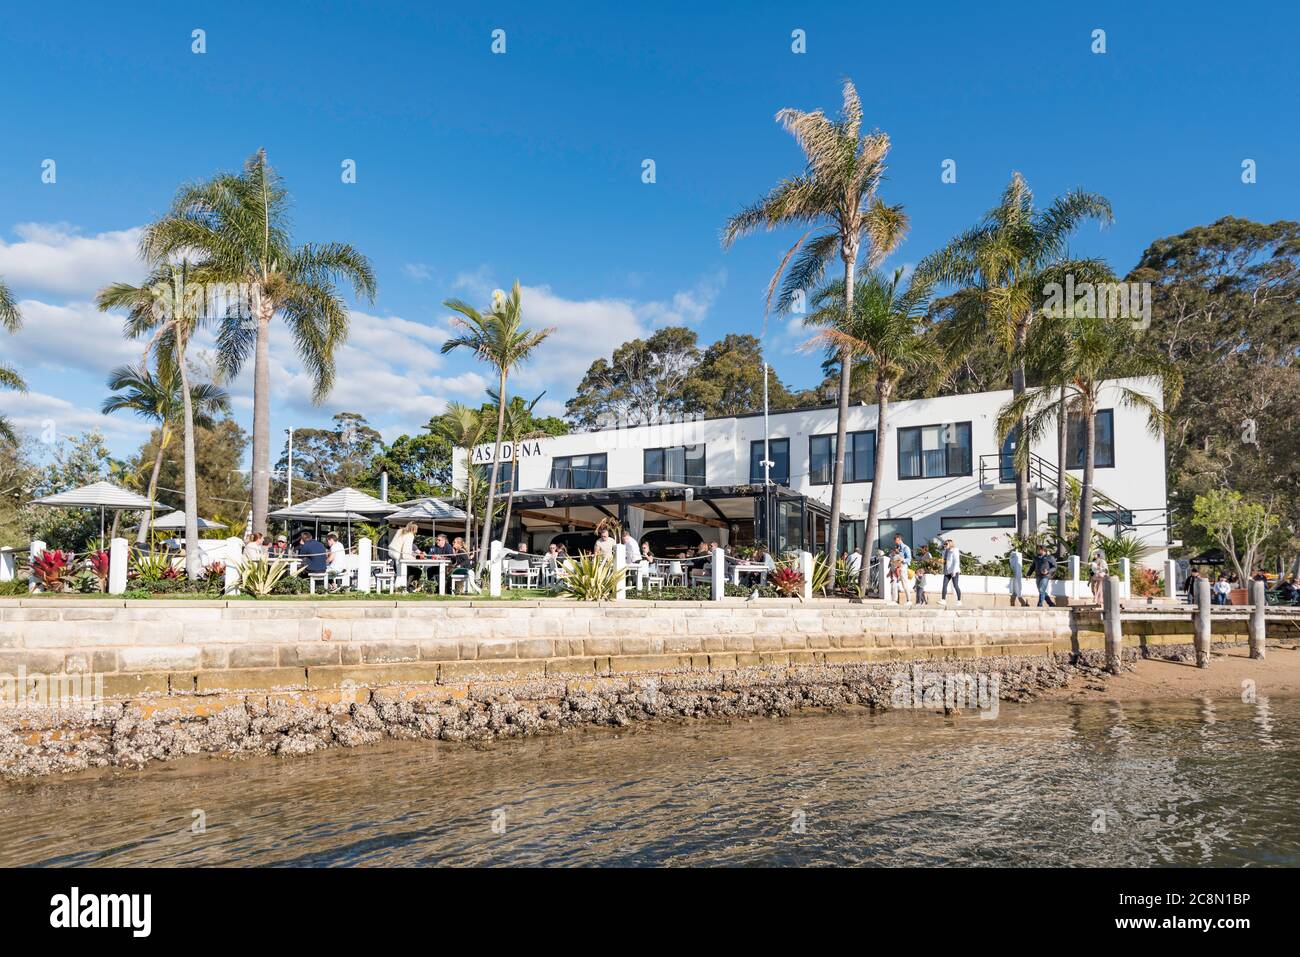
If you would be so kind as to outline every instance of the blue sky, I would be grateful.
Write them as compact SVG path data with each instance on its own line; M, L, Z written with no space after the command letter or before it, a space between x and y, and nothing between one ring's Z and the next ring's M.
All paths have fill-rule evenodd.
M1229 214L1271 221L1299 214L1296 38L1300 16L1292 4L1238 6L1219 3L960 4L764 3L548 4L175 3L12 5L0 13L0 109L6 136L0 155L0 272L22 301L27 328L0 348L29 377L30 395L0 395L0 408L29 430L103 428L116 455L134 451L146 429L128 418L98 416L106 371L140 353L89 301L103 282L140 277L132 254L139 227L164 211L179 183L233 168L262 145L293 191L296 241L349 241L373 259L380 286L375 304L358 304L334 395L317 408L284 336L273 341L275 429L321 424L337 411L361 411L389 437L420 426L448 400L481 402L485 369L466 356L439 357L450 295L485 304L492 288L521 279L531 320L560 329L518 385L557 412L589 362L628 338L684 321L707 343L731 331L763 332L763 292L790 233L746 238L724 253L717 234L726 217L801 166L797 147L772 119L781 107L838 109L842 77L855 79L868 121L893 138L884 199L907 206L913 229L889 264L910 264L977 219L1019 169L1043 202L1078 185L1109 197L1117 214L1113 228L1082 230L1074 247L1126 271L1150 241ZM807 387L818 379L818 356L796 353L799 331L774 321L766 327L769 357L788 384ZM249 376L232 383L238 419L251 421ZM940 182L943 160L957 161L957 183ZM506 54L491 53L492 30L506 30ZM1258 182L1241 183L1242 160L1256 161ZM193 29L206 30L206 54L191 53ZM343 160L356 161L357 183L340 182ZM1092 30L1106 30L1106 53L1092 53ZM57 182L41 183L43 160L56 161ZM654 159L657 182L642 183L642 160ZM807 53L791 52L794 29L805 30Z

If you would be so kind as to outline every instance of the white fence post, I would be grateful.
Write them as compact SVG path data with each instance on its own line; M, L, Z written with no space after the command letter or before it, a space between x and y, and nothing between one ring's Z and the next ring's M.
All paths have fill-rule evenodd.
M713 601L720 601L725 595L726 571L726 555L724 547L717 547L713 552L711 558L712 562L711 573L711 596Z
M1264 660L1266 652L1266 606L1265 583L1261 581L1251 581L1250 586L1251 610L1249 622L1249 638L1250 658Z
M1131 563L1129 558L1125 557L1120 559L1120 577L1123 583L1122 592L1122 598L1127 599L1131 598Z
M802 596L804 601L811 601L813 594L813 585L814 563L812 553L807 551L799 551L799 569L803 579L803 587Z
M1165 561L1165 597L1169 599L1174 599L1178 597L1177 579L1178 565L1176 561L1172 560Z
M16 566L15 551L12 547L6 546L0 549L0 582L6 582L14 580L16 573Z
M489 597L500 598L502 589L502 542L493 540L490 544L489 551Z
M372 542L368 537L362 537L358 540L357 549L358 568L357 573L357 590L362 593L369 593L371 589L371 576Z
M224 571L224 594L229 595L238 595L240 592L240 585L242 581L241 567L233 562L227 562Z
M127 569L129 557L128 542L123 538L114 538L110 541L109 553L108 594L119 595L125 593L127 582Z
M36 562L46 550L46 542L35 540L30 543L29 550L29 565L34 565ZM29 591L35 591L36 587L36 580L34 575L29 578Z
M1071 555L1069 558L1069 571L1070 577L1069 596L1072 601L1077 600L1079 596L1080 574L1080 562L1077 555Z
M615 600L625 600L627 587L626 558L624 545L620 541L614 549L615 589Z

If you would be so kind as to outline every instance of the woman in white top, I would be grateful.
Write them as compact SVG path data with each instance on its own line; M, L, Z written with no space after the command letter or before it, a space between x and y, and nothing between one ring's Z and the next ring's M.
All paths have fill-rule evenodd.
M260 532L256 532L251 535L245 544L243 550L243 558L247 561L258 561L267 558L267 550L263 542L264 535Z

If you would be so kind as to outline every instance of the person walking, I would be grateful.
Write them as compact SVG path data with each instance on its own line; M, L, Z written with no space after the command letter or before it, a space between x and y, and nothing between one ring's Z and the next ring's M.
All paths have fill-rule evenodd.
M1109 573L1108 565L1102 551L1098 550L1094 554L1093 559L1089 567L1089 581L1094 603L1101 607L1104 599L1104 586Z
M944 542L943 559L943 571L944 575L942 584L940 606L947 607L947 592L950 582L956 597L956 606L961 607L961 592L959 583L960 571L960 552L953 539L949 539Z
M1009 562L1011 574L1011 601L1013 605L1027 606L1027 602L1022 595L1023 581L1023 558L1018 548L1013 546L1009 554Z
M1038 593L1037 607L1041 607L1045 604L1052 607L1056 606L1050 595L1050 588L1056 572L1058 563L1054 556L1049 554L1045 546L1039 544L1033 565Z

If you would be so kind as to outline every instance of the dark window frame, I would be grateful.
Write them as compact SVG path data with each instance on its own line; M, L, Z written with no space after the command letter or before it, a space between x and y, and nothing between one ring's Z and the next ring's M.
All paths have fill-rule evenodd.
M683 476L680 483L700 487L707 485L707 443L697 443L690 445L681 445L643 449L643 482L666 481L674 482L679 480L668 477L664 468L666 464L664 453L679 449L683 450ZM688 467L689 460L686 456L686 450L699 449L700 474L698 483L691 479ZM658 477L651 478L652 473L649 467L649 456L654 453L660 453L661 470L654 474Z
M974 476L973 435L973 422L968 421L931 423L914 426L901 427L896 430L896 458L897 480L902 481L929 480ZM945 446L945 470L943 474L931 475L904 475L902 466L904 446L903 435L914 431L920 433L925 429L937 428L941 429L950 425L955 427L959 432L964 425L967 437L966 450L966 471L951 471L949 449L953 447L950 443ZM922 450L919 460L924 474L924 450Z
M837 437L837 433L822 433L809 436L808 455L808 479L811 486L828 486L833 484L834 456L833 447ZM875 457L878 450L877 430L873 429L846 431L846 440L861 435L871 435L871 467L869 471L874 473L865 478L849 477L849 460L850 451L846 449L844 484L862 484L872 482L874 477ZM826 481L815 481L813 469L813 442L824 439L828 441L829 474Z
M1067 471L1081 471L1084 467L1084 455L1086 451L1083 432L1084 425L1078 413L1070 413L1067 420L1070 424L1067 428ZM1094 468L1115 468L1116 455L1115 450L1114 407L1097 410L1094 414L1094 419L1099 420L1103 417L1108 418L1110 442L1104 445L1098 441L1095 451ZM1109 451L1109 461L1103 461L1102 454L1103 449ZM1078 464L1074 464L1077 452Z
M790 472L790 437L768 437L767 442L773 463L772 472L772 480L775 484L789 486ZM761 463L764 440L751 440L750 463L750 485L763 485L763 477ZM786 464L784 481L780 479L776 464L778 457L775 453L775 447L784 443Z
M957 531L969 529L985 529L1016 528L1016 517L1013 513L1004 515L962 515L940 516L941 531ZM948 524L952 522L961 522L963 521L993 521L995 524Z
M577 490L607 487L608 479L608 453L580 453L572 455L553 457L548 487L560 489ZM599 470L606 478L599 484L576 485L572 481L574 470L571 461L576 458L587 458L589 463L585 470L589 473L597 471L590 463L593 459L600 459L604 462ZM557 468L563 468L569 476L570 484L560 486L555 484ZM566 463L563 467L557 463Z

